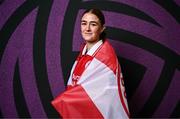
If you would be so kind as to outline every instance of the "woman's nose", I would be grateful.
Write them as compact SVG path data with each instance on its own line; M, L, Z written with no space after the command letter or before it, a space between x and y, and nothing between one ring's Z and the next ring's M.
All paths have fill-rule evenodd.
M89 31L90 31L90 27L89 23L86 27L86 30Z

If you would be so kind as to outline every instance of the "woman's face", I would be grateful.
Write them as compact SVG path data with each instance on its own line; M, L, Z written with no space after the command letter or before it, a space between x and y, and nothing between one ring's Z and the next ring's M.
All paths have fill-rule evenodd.
M91 13L85 13L82 18L81 21L81 32L82 36L85 41L90 43L97 42L99 39L99 37L101 33L104 29L102 25L101 27L101 24L99 18L95 15Z

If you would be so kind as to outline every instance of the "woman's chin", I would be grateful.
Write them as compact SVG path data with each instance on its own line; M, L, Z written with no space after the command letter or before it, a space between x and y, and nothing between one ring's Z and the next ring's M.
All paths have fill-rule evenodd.
M90 39L83 39L87 42L92 42L94 40Z

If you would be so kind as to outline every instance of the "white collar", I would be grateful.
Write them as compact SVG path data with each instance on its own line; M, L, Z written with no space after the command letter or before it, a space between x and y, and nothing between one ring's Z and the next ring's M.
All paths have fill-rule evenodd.
M92 56L94 53L99 47L103 42L102 40L99 40L96 44L95 43L87 53L87 55L88 55ZM84 55L87 49L87 45L85 45L84 49L83 47L82 55Z

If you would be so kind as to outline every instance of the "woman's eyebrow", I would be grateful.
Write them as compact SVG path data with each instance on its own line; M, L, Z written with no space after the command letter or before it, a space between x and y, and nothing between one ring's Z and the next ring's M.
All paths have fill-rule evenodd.
M94 21L90 21L90 23L94 23L98 24L98 22Z
M90 23L100 24L97 22L97 21L90 21ZM87 23L87 21L85 20L81 20L81 23Z
M85 20L81 20L81 22L88 22Z

